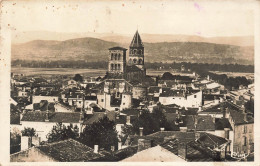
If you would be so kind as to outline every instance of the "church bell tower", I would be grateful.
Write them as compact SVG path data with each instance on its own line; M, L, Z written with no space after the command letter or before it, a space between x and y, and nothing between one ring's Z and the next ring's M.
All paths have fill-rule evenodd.
M134 36L130 45L129 54L129 59L128 64L131 65L129 66L134 65L141 69L144 69L144 47L140 36L137 30Z

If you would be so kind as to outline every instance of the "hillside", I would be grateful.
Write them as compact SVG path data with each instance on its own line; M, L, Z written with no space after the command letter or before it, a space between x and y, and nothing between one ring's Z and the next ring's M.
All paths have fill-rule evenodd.
M254 60L254 51L252 46L244 47L228 45L208 43L196 42L159 42L155 43L144 43L145 47L145 61L152 62L171 62L176 61L207 63L230 63L249 64L253 64ZM18 59L27 60L40 60L44 61L65 60L75 60L94 61L107 60L108 52L108 48L116 46L122 46L128 49L129 43L120 43L112 42L94 38L79 38L62 41L37 40L21 44L12 44L12 60Z

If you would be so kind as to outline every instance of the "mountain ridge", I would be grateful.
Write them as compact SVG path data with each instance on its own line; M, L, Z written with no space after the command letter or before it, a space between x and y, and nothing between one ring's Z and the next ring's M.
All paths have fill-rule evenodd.
M187 62L220 63L220 64L225 63L254 64L254 51L252 46L248 46L244 47L232 45L210 43L204 42L164 42L150 43L144 42L145 52L145 61L152 62L171 62L175 61L178 62L182 61ZM12 60L18 59L27 60L40 60L44 61L49 60L76 60L93 61L108 60L108 48L118 46L128 48L130 43L131 42L125 43L111 42L91 37L86 38L81 38L71 39L63 41L49 40L36 40L21 44L12 44Z

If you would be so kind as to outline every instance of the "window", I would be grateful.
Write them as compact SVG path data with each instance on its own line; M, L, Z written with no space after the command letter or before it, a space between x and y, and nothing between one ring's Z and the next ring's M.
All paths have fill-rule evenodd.
M125 105L125 103L122 104Z
M111 64L111 70L114 70L114 64Z
M137 63L137 59L134 59L133 62L135 65Z
M79 104L81 104L81 101L79 101Z
M197 98L196 94L195 96L194 94L194 98Z
M242 137L244 138L243 143L244 146L248 145L247 144L247 138L246 137Z
M118 64L118 70L121 70L121 66L122 65Z
M111 56L111 60L115 59L114 58L113 59L114 55L112 52Z
M101 99L101 102L104 102L104 99Z
M245 124L244 129L244 133L247 133L247 126Z
M122 55L118 54L118 60L120 60L121 56Z
M142 64L143 60L142 62L142 59L139 59L139 64Z

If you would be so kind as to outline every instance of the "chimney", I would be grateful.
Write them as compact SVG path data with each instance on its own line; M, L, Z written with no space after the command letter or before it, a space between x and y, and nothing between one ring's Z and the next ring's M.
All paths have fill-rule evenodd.
M120 140L118 143L118 150L121 150L122 148L122 142Z
M230 129L228 128L224 128L225 135L225 139L229 140L229 133Z
M80 116L79 123L83 123L84 117L84 115L82 110L81 108Z
M132 124L130 122L131 117L130 119L130 116L127 116L126 119L126 124L128 125Z
M165 129L166 128L162 127L161 126L160 131L164 131Z
M115 146L111 146L111 151L114 152L115 150Z
M139 127L140 135L141 136L143 136L143 127Z
M45 122L49 122L49 110L47 108L46 115Z
M98 153L98 145L94 145L94 153Z
M212 117L213 124L214 123L215 123L216 118L214 117Z
M185 160L186 160L187 154L187 145L185 143L181 142L179 142L178 145L178 156L184 159Z

